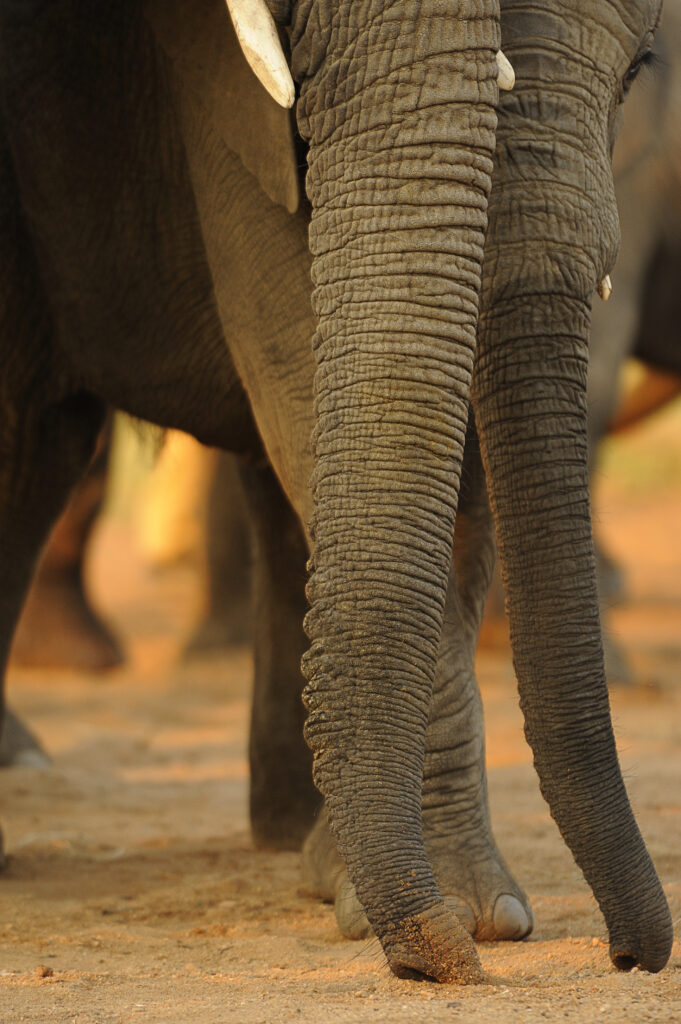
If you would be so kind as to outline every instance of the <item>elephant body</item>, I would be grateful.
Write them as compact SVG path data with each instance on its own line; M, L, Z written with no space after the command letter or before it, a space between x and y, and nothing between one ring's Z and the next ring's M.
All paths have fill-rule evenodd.
M681 342L669 309L675 298L673 282L678 279L681 226L681 65L677 53L681 30L681 6L677 0L667 0L655 44L661 62L647 74L624 109L623 123L614 152L613 169L622 236L612 300L594 308L589 371L589 441L592 461L613 416L617 395L617 369L630 354L660 369L681 373Z
M493 558L492 519L484 490L483 459L506 583L521 700L544 794L606 916L615 964L659 969L667 960L672 935L667 906L629 807L618 767L605 689L588 508L585 394L590 296L615 259L617 232L609 157L617 109L650 44L659 14L658 2L610 3L594 20L587 0L574 0L574 18L564 18L560 3L506 2L500 16L494 0L342 3L268 3L287 35L302 141L245 68L220 0L122 1L113 11L86 0L1 5L0 308L4 423L0 438L0 642L6 652L40 545L90 457L108 405L239 453L259 551L253 750L252 812L257 837L280 844L312 821L318 805L300 735L299 660L304 650L306 733L325 810L308 843L307 858L322 890L333 890L340 922L351 932L361 905L396 974L467 982L483 977L470 937L521 937L531 928L531 911L494 844L487 811L482 720L471 659ZM518 88L496 109L500 32L516 65ZM566 94L589 66L590 76L574 118ZM308 551L312 559L304 640L302 587ZM553 196L562 196L570 217L557 217ZM566 566L574 583L570 592L560 584Z
M678 327L681 316L678 283L681 279L681 64L677 55L681 33L681 4L676 0L667 0L655 45L660 57L659 66L652 69L633 93L624 110L623 123L614 152L613 169L621 228L621 245L614 280L614 293L608 304L597 304L593 311L588 384L588 438L592 479L597 464L598 448L611 423L618 398L618 371L628 356L635 356L656 370L681 375L681 333ZM624 654L610 637L606 647L608 674L610 681L630 681L631 674ZM618 596L618 586L612 585L613 571L603 554L600 559L603 599L605 605Z

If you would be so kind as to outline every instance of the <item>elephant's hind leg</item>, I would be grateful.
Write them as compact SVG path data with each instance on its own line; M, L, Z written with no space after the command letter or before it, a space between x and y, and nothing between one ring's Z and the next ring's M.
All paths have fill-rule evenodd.
M472 665L462 658L460 646L461 624L451 612L446 618L436 679L433 713L428 733L422 805L424 840L437 882L445 899L477 940L522 939L532 931L533 919L528 899L513 878L497 846L492 832L488 804L482 703Z
M188 659L249 642L251 637L250 576L248 529L238 470L237 457L231 453L221 451L216 459L207 512L205 553L207 573L206 587L207 599L203 615L182 654Z
M301 527L269 464L242 461L240 472L253 537L253 627L255 674L250 736L250 812L254 838L260 844L281 849L299 849L313 822L322 798L312 783L312 755L303 737L304 710L301 695L303 683L300 661L307 644L302 624L306 608L305 592L307 547Z
M494 531L475 428L470 424L467 438L454 542L454 556L428 732L422 803L425 845L440 889L477 940L521 939L532 931L532 915L528 899L512 877L496 844L490 822L487 789L483 709L474 669L475 650L495 560Z

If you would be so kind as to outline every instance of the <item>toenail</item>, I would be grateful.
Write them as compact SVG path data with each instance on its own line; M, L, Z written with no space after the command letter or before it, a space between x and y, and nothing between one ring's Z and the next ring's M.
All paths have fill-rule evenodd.
M509 894L502 894L496 900L493 913L493 922L494 930L498 938L520 940L531 932L533 923L530 915L517 897Z

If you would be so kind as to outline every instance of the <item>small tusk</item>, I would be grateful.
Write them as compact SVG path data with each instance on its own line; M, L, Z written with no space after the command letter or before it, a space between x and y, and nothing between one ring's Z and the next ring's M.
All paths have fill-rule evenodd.
M283 51L274 20L264 0L226 0L228 8L240 46L248 63L260 82L277 103L286 108L293 106L295 96L294 84Z
M498 71L498 86L500 90L509 91L513 89L515 82L515 72L510 62L500 49L496 55Z
M611 295L613 290L610 275L606 275L597 287L597 291L600 298L605 302L607 302Z

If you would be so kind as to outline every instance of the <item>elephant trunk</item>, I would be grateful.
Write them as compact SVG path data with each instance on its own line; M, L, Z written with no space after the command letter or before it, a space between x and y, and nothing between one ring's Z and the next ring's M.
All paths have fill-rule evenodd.
M303 134L310 139L307 188L312 203L313 305L319 324L314 343L317 366L315 381L313 572L308 591L311 607L306 624L312 647L304 660L307 737L313 751L315 781L325 797L331 827L357 892L395 972L449 979L479 975L474 950L454 917L446 913L425 854L421 832L421 790L425 735L446 590L472 368L483 247L496 124L498 24L493 3L463 0L449 9L438 0L373 1L338 6L329 24L308 45L303 28L292 32L294 75L304 79L297 113ZM349 7L369 18L363 25L345 23Z
M619 968L661 969L669 958L672 936L670 916L661 887L631 811L618 764L605 679L591 531L587 466L586 387L591 298L617 250L617 224L607 146L586 157L595 140L607 136L599 119L604 115L595 95L593 110L572 111L571 124L584 125L589 145L560 131L567 114L558 86L537 88L538 74L530 63L540 47L515 53L508 51L517 73L517 93L505 100L497 136L497 168L489 214L477 356L472 393L494 514L510 619L513 654L525 723L543 793L563 835L598 900L609 929L611 958Z

